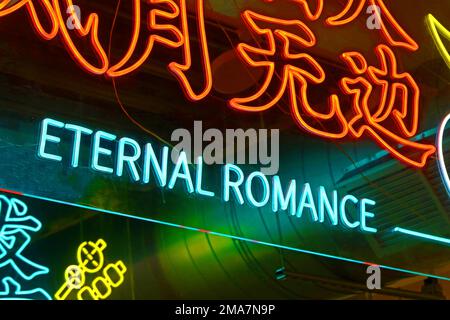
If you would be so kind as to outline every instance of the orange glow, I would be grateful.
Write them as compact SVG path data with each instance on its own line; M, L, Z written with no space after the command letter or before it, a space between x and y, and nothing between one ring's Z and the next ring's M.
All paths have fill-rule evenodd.
M149 38L149 43L145 52L142 56L142 58L132 65L121 70L122 67L129 61L136 49L136 48L140 34L141 24L141 0L133 0L133 32L131 38L130 44L127 51L122 59L118 63L113 66L111 66L107 72L108 76L113 77L119 77L127 74L136 70L139 66L143 64L150 54L153 46Z
M277 19L258 14L248 10L243 13L244 20L248 25L250 29L267 40L269 49L264 49L250 46L242 43L238 45L237 50L240 56L251 66L265 68L267 71L267 76L260 90L252 96L244 98L235 98L230 101L230 104L233 108L245 111L258 112L269 109L279 101L283 95L289 79L287 72L282 78L282 83L275 97L269 102L260 106L249 106L248 103L257 100L265 94L270 85L275 74L275 63L269 60L255 61L251 58L249 54L256 54L264 56L274 56L276 52L275 34L281 39L285 41L286 45L284 55L289 51L288 44L288 32L278 29L274 32L269 29L260 28L254 20L263 22L272 23L284 26L295 26L306 35L306 39L292 34L289 36L302 45L310 48L316 44L316 38L312 31L302 22L298 20L287 20ZM303 56L310 62L314 59L308 55ZM320 75L323 79L324 74Z
M380 7L380 18L381 30L383 35L391 46L403 47L412 51L416 51L419 47L417 43L409 36L395 19L386 6L383 0L347 0L347 4L343 10L337 15L330 17L326 20L327 24L331 26L341 26L349 23L353 21L361 14L363 9L371 5ZM392 27L400 38L401 39L396 40L387 28ZM388 25L384 24L386 20L389 24Z
M330 17L326 20L327 24L331 26L339 26L347 24L351 22L357 18L361 13L363 9L366 5L366 0L347 0L347 4L343 10L338 14L334 16Z
M308 1L309 0L294 0L292 1L296 2L302 6L304 10L306 15L307 15L308 19L313 20L313 21L318 19L321 15L323 10L323 6L324 6L323 0L316 0L317 3L315 12L312 12L309 6Z
M6 16L20 9L25 5L31 18L32 25L36 31L43 39L47 40L51 40L57 35L59 26L57 20L55 12L49 0L43 0L39 2L43 8L51 25L50 31L46 31L42 24L40 19L37 13L34 5L32 0L21 0L11 5L12 0L3 0L0 4L0 17Z
M341 58L357 78L344 78L339 81L340 92L329 95L326 106L312 106L308 94L311 86L324 84L326 77L325 71L315 58L304 52L298 52L299 48L313 48L317 42L316 36L306 24L298 19L288 20L271 17L248 10L242 13L243 19L250 31L265 40L266 48L240 43L235 50L249 67L264 69L266 76L257 92L247 97L232 98L228 103L232 108L247 112L262 112L275 106L287 95L292 118L301 129L315 136L332 139L342 139L346 137L361 138L365 132L382 147L403 162L415 167L423 167L428 159L435 151L435 146L409 141L418 131L420 90L410 73L398 73L396 56L387 45L381 44L376 47L380 67L369 66L364 56L356 51L342 53ZM127 75L141 67L149 58L156 44L183 51L182 62L169 62L168 69L177 79L187 98L195 102L206 97L212 89L212 74L205 27L204 0L195 0L196 29L193 33L188 24L187 0L146 0L145 4L153 4L158 6L150 10L146 21L142 21L142 0L133 0L132 29L127 49L117 62L112 63L107 55L98 35L100 19L97 13L90 13L84 21L74 13L71 17L78 28L68 31L64 14L73 4L73 0L42 0L38 2L43 10L37 11L33 0L0 0L0 17L10 15L23 7L27 9L32 24L39 36L46 40L54 40L58 34L74 60L85 70L96 75L105 75L113 79ZM404 31L391 14L382 0L348 0L344 9L338 14L327 19L327 23L332 26L346 25L356 19L366 5L377 5L381 11L381 31L390 46L399 46L413 51L418 49L417 43ZM199 46L204 82L198 90L193 89L188 73L192 69L193 62L191 37L194 32ZM311 9L311 0L290 0L301 6L308 20L316 20L322 15L324 0L315 0L315 10ZM87 61L74 42L75 36L88 39L97 61ZM143 52L137 53L138 42L143 38L141 29L144 24L150 32ZM344 113L341 105L344 95L352 97L352 106ZM375 107L373 94L377 88L381 93ZM43 19L38 13L42 11L46 14L47 27L42 23ZM170 38L161 36L161 33L170 34ZM274 61L284 61L284 65L279 65ZM281 43L282 50L277 49L277 43ZM389 32L395 30L396 38ZM255 60L255 56L263 58Z
M380 69L372 66L367 67L367 63L362 55L356 52L344 53L341 57L358 77L354 79L348 78L343 78L340 83L342 91L346 94L353 96L353 110L355 114L348 124L350 134L358 139L366 132L374 138L377 143L400 160L412 166L420 168L424 167L428 158L435 152L435 146L414 142L407 139L417 134L418 127L420 90L410 73L398 73L396 58L391 49L385 45L379 45L376 49L377 56L381 64ZM369 100L374 90L374 86L381 88L380 102L378 108L372 109ZM383 123L387 121L395 122L398 134L387 129ZM400 95L401 106L396 106L398 95ZM407 149L408 155L402 153L403 149ZM367 74L367 78L362 76ZM400 143L403 147L399 148ZM363 61L363 67L360 66Z
M364 56L358 52L346 52L340 56L347 64L350 71L359 77L355 79L347 78L340 79L341 93L353 97L353 106L348 110L353 112L344 114L341 107L342 97L338 94L331 95L328 100L328 112L322 113L310 105L308 97L308 85L318 85L325 81L326 75L320 64L312 57L305 53L292 52L293 46L310 48L316 44L316 38L310 29L299 20L284 20L266 16L250 11L244 11L243 18L251 31L265 40L266 48L256 47L242 43L237 46L238 55L251 67L266 69L266 76L259 90L251 96L230 99L229 103L232 108L248 112L259 112L267 110L279 103L285 94L289 94L289 103L292 116L299 127L312 135L332 139L341 139L347 137L361 138L364 133L368 133L379 145L401 161L414 167L421 168L435 151L435 146L415 142L408 140L417 134L418 127L420 90L410 73L398 73L397 60L391 49L385 45L377 45L376 52L380 63L379 67L369 66ZM282 43L281 58L287 61L278 78L275 71L277 55L276 40ZM376 108L372 106L374 88L380 89L381 94ZM290 31L295 27L298 34L282 30L288 27ZM269 96L269 90L277 89L275 94ZM308 66L306 70L295 65ZM255 56L262 57L257 62ZM386 128L396 127L393 131Z
M291 41L297 45L310 48L316 44L316 38L312 31L302 22L298 20L282 20L258 14L252 11L244 11L243 16L250 29L257 34L264 37L268 43L268 50L239 43L237 50L242 59L251 66L265 68L267 75L260 89L250 97L231 99L229 103L231 107L242 111L257 112L267 110L277 104L285 94L289 92L292 116L299 126L310 133L322 137L336 139L346 137L348 130L345 118L342 113L339 104L339 100L337 96L330 97L329 102L330 110L326 113L317 112L310 104L308 98L308 82L315 84L323 83L325 79L325 72L317 61L307 53L292 53ZM274 97L267 103L257 103L267 92L273 82L275 73L275 62L269 60L255 61L248 54L255 54L266 57L274 57L276 50L275 37L283 43L282 57L287 60L301 61L311 67L312 72L287 64L283 69L280 81L281 84ZM296 27L301 36L279 29L260 28L257 22L285 27ZM340 129L336 132L329 131L330 124L337 125ZM300 84L300 93L297 93L297 84Z
M169 64L169 68L178 79L182 85L188 98L194 101L200 100L207 96L211 90L212 86L212 75L210 63L205 26L204 21L205 21L204 16L203 0L196 0L197 8L197 20L198 36L200 43L202 55L202 62L205 79L205 84L203 90L199 93L195 93L185 73L191 68L192 62L190 34L188 27L186 4L184 0L181 1L183 7L185 8L182 12L181 16L182 24L182 33L184 37L184 62L182 63L173 62Z
M99 16L95 13L90 13L84 26L79 19L79 18L75 13L72 17L76 22L74 23L80 27L75 28L73 32L78 33L79 36L84 37L90 36L91 44L100 62L99 67L87 61L79 51L73 41L65 22L66 18L62 16L61 8L59 2L64 0L53 0L53 5L58 21L60 28L60 33L69 51L77 63L86 70L94 74L100 75L105 73L107 71L109 62L106 53L99 40L98 35ZM72 0L65 0L68 9L74 5L73 4Z
M203 68L205 75L205 83L203 88L199 93L195 93L185 73L190 69L192 65L191 44L190 35L188 27L186 1L180 0L178 6L175 1L169 0L150 0L151 3L164 5L168 7L168 11L155 9L150 12L148 23L149 30L164 31L171 33L176 39L176 42L153 33L148 39L146 48L137 61L125 67L132 57L136 49L137 42L140 37L141 11L140 0L134 0L134 28L131 41L128 50L120 61L109 69L107 73L109 77L117 77L125 75L132 72L137 69L147 60L151 53L155 44L158 43L170 48L183 48L184 63L171 62L168 69L176 76L189 99L195 101L203 99L210 91L212 87L212 76L204 20L204 15L203 0L196 0L198 31L202 55L201 57ZM178 18L181 20L181 29L169 24L161 24L157 22L160 19L172 20Z
M167 11L153 8L149 13L147 26L150 31L164 31L175 35L176 42L153 33L149 38L145 51L136 62L129 63L135 52L141 33L141 0L133 0L133 30L127 51L120 61L111 66L109 59L98 35L100 18L97 13L90 13L83 23L80 17L73 13L71 17L77 27L73 31L68 29L66 25L66 17L62 15L69 9L73 7L73 0L43 0L39 2L43 7L51 26L50 32L45 30L37 13L32 0L22 0L11 5L11 0L0 0L0 17L9 15L26 6L33 26L41 37L46 40L52 40L59 34L68 51L74 60L85 70L96 75L106 75L110 77L120 77L128 74L138 69L149 58L155 42L173 49L182 48L184 57L181 63L171 62L168 67L170 71L178 80L188 98L193 101L201 100L208 95L212 88L212 75L205 26L203 0L196 0L197 33L201 54L200 58L204 73L204 83L197 93L192 87L187 74L192 65L191 43L186 0L149 0L149 3L167 7ZM81 53L74 41L75 37L88 38L93 52L97 58L96 62L90 61ZM180 28L170 24L159 24L158 19L174 20L179 19Z

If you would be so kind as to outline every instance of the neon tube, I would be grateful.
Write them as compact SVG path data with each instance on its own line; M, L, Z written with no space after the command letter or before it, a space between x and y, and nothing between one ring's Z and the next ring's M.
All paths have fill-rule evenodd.
M397 232L398 232L416 237L422 238L447 244L450 244L450 239L436 236L431 235L406 229L398 227L397 227L392 231Z
M119 212L78 204L30 194L4 189L0 189L0 192L23 196L30 198L79 208L123 217L162 225L213 235L220 237L242 241L281 249L308 254L321 257L364 265L377 265L382 269L406 273L416 276L430 277L441 280L450 281L448 277L434 275L385 265L379 265L374 263L333 255L297 248L288 246L246 238L227 234L188 226L181 225L154 219L135 216Z

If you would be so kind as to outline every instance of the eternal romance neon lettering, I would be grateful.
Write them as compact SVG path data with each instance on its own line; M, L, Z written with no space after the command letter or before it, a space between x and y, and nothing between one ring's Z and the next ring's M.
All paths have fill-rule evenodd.
M149 184L152 176L157 187L171 190L178 186L182 186L187 193L205 197L215 197L219 193L209 189L205 185L204 163L202 157L198 158L193 171L191 169L185 152L181 152L176 162L170 161L169 148L165 145L160 152L156 151L151 143L141 144L137 141L128 137L118 137L114 134L100 130L95 131L85 127L48 118L42 121L37 152L39 158L56 162L68 160L72 168L79 168L82 141L90 141L89 164L90 169L94 172L122 177L127 173L132 182L136 183ZM264 207L270 204L273 212L287 211L290 215L299 218L307 215L310 221L320 223L329 223L334 226L339 226L373 233L378 232L376 228L368 226L369 221L376 216L370 210L377 203L370 199L359 199L352 195L339 196L337 191L332 191L330 196L322 185L315 193L308 182L298 188L296 180L291 180L287 188L283 185L279 176L275 175L271 180L263 173L259 171L255 171L246 176L239 166L231 164L223 165L221 188L221 201L226 202L235 201L241 205L259 208ZM58 154L58 145L64 141L63 137L72 137L71 155Z
M280 102L282 97L288 96L291 115L295 123L303 130L314 136L335 140L369 137L403 163L419 168L424 167L427 161L436 150L434 145L409 140L416 135L419 128L420 90L411 74L400 70L392 46L415 52L419 47L412 37L401 27L382 0L348 0L341 12L331 17L326 17L325 22L329 27L338 27L352 22L362 14L365 7L370 5L379 7L380 29L384 42L374 47L379 61L372 66L360 52L352 51L341 53L340 58L349 70L349 76L342 78L336 86L338 90L328 98L328 106L316 106L311 104L309 97L310 87L325 83L326 74L319 62L306 52L292 52L293 46L308 49L317 44L317 36L302 20L289 20L263 15L248 9L242 13L242 18L255 39L265 39L264 45L239 44L236 49L241 59L252 68L263 68L266 72L265 80L255 94L247 97L234 97L229 100L230 108L247 112L261 112L271 108ZM145 5L159 5L150 9L146 23L141 22L142 5L140 0L132 0L133 10L132 30L126 52L116 61L107 55L105 44L99 39L98 30L101 17L96 13L91 13L83 20L74 14L75 23L78 27L69 31L62 16L73 4L73 0L0 0L0 17L9 15L23 8L28 12L32 25L40 37L46 40L55 39L58 35L75 61L85 70L93 74L114 78L125 76L138 69L147 61L156 44L183 51L183 61L169 63L169 70L178 80L188 99L195 101L205 98L212 89L212 73L206 33L203 0L195 0L196 36L200 53L198 57L193 57L191 48L194 44L188 24L186 0L147 0ZM304 20L315 21L322 17L324 0L282 0L297 4ZM198 58L203 66L203 85L195 91L188 75L194 58ZM90 46L98 61L91 61L80 52L76 41L79 37L90 39ZM137 52L137 43L144 37L141 29L145 25L153 34L148 37L144 52ZM269 101L264 101L271 85L279 88ZM160 31L169 32L174 40L161 36ZM282 62L274 62L276 53L281 52ZM282 74L276 76L276 68L282 63ZM39 15L36 6L40 6L45 15ZM342 101L352 101L344 110ZM298 65L309 65L308 71ZM282 48L276 47L280 41ZM374 95L380 90L379 96ZM267 1L276 4L274 0Z

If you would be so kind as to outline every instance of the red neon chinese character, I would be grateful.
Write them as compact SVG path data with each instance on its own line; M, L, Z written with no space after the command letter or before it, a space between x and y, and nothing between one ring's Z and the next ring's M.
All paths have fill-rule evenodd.
M330 17L326 20L327 24L331 26L339 26L344 25L353 21L360 15L363 9L369 6L374 6L380 9L380 12L374 13L380 16L378 18L383 35L391 46L396 46L403 47L412 51L418 50L418 44L407 34L387 8L383 0L347 0L347 4L343 10L337 15ZM393 30L400 39L395 39L392 33Z
M235 98L229 101L231 107L240 110L254 112L264 111L276 105L287 92L289 96L292 115L298 125L305 130L315 135L330 138L341 138L347 135L348 129L345 119L341 111L338 96L332 95L329 100L329 111L325 113L320 112L309 103L308 96L308 85L324 83L325 77L325 72L317 61L310 54L294 52L294 45L309 48L316 44L316 38L312 31L302 22L298 20L282 20L258 14L252 11L245 11L242 16L252 32L264 37L268 45L267 49L252 46L240 43L237 48L239 54L250 66L266 69L266 76L262 86L254 95L243 98ZM276 41L281 41L283 45L281 55L283 59L289 61L282 68L282 73L278 79L275 71L276 67L275 59L277 52ZM273 97L269 97L269 101L262 101L267 94L269 88L277 85L278 80L280 84ZM262 58L256 61L251 57L256 55ZM307 69L301 68L295 65L307 65ZM258 25L272 25L276 27L262 27ZM289 30L295 29L297 34L285 30L289 28Z
M375 49L380 63L380 67L368 66L365 58L358 52L345 52L341 57L347 64L356 78L342 78L341 83L341 88L347 94L352 96L354 116L349 122L349 133L353 136L359 138L365 133L369 134L385 149L404 162L416 167L424 167L428 158L436 151L434 146L415 142L408 140L416 135L418 127L420 90L410 73L399 73L396 58L391 49L385 45L380 45ZM378 88L381 93L378 99L372 97ZM386 128L396 128L396 130L390 130Z

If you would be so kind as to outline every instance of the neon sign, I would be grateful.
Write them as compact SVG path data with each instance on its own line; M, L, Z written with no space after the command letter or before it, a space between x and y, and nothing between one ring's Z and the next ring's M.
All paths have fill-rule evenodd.
M52 119L47 118L42 121L37 153L40 158L49 161L59 162L69 159L73 168L78 167L80 155L80 146L82 137L91 141L91 148L89 156L89 166L94 172L122 177L127 172L129 177L132 181L146 184L150 183L150 177L154 177L156 185L161 188L173 189L178 185L182 185L187 193L207 197L216 197L217 192L210 190L205 186L204 165L202 157L197 158L195 172L190 169L185 151L181 152L173 167L169 168L168 146L163 147L161 154L156 152L150 142L142 146L136 140L126 137L120 138L113 134L101 130L97 131L73 124L68 124ZM274 213L289 210L289 214L298 218L308 215L311 221L319 223L329 222L333 226L341 225L350 229L358 228L362 231L374 233L378 230L368 226L368 221L375 216L369 209L376 205L375 201L368 199L358 199L352 195L346 195L340 198L335 190L330 197L324 187L320 187L315 198L310 183L305 183L301 188L301 195L297 198L298 189L296 180L291 180L288 189L284 193L282 184L278 176L273 176L271 183L268 177L260 171L251 172L247 177L239 166L231 164L225 164L222 171L221 200L228 203L232 198L241 205L247 204L251 207L265 207L271 200L271 208ZM50 152L51 149L61 143L61 137L67 134L71 135L73 144L71 154L66 156ZM254 192L257 187L262 192Z
M410 274L450 281L450 278L446 277L429 274L421 272L368 262L363 260L359 260L333 255L284 245L247 238L240 236L223 233L190 226L173 223L155 219L140 217L126 213L115 211L107 210L95 207L55 199L8 189L0 189L0 192L26 197L32 199L44 201L51 203L68 206L80 209L89 210L100 213L105 214L133 219L138 221L152 223L156 224L210 235L225 238L281 249L332 259L364 265L377 265L384 269L393 271L404 272ZM440 243L450 244L450 239L414 231L395 226L391 231ZM79 270L78 266L71 266L72 268L68 270L66 268L66 273L71 279L75 278L80 279L78 275ZM78 271L74 271L76 267Z
M428 14L425 21L426 21L428 27L434 42L435 42L436 46L449 69L450 67L450 54L444 44L442 40L441 36L450 41L450 30L446 29L432 14Z
M59 35L71 56L84 70L95 75L105 75L112 78L124 76L136 70L146 62L156 44L173 49L181 50L183 54L183 61L174 61L169 64L169 69L178 80L186 95L190 100L197 101L203 99L210 91L212 87L212 79L205 27L203 0L195 0L196 6L197 34L199 43L200 55L199 60L203 66L204 72L204 84L201 89L196 92L191 85L188 73L191 68L193 59L192 48L191 31L188 26L187 15L187 5L186 0L148 0L149 4L162 6L162 9L153 9L149 11L148 21L141 21L142 11L142 5L140 0L133 0L133 29L127 51L118 62L112 62L106 52L106 48L100 41L98 33L100 18L97 13L90 13L84 23L77 15L73 15L74 24L78 27L68 31L63 15L68 9L73 7L73 0L45 0L41 1L25 0L20 0L16 3L11 0L5 0L0 3L0 17L9 15L23 8L27 10L33 27L44 40L53 40ZM89 39L92 52L95 54L97 62L90 61L79 51L76 37ZM157 32L146 39L147 45L143 53L141 53L138 59L132 59L137 53L137 43L143 36L141 31L142 25L148 26L149 30ZM51 27L47 31L43 26L42 17L37 14L36 3L45 12L46 20ZM161 36L160 33L169 33L170 37Z
M6 277L2 279L2 283L4 290L0 292L0 300L51 300L50 296L45 290L41 288L37 288L29 290L24 290L19 282L10 277Z
M300 20L285 20L259 14L253 11L247 10L242 15L248 27L256 36L264 39L268 47L254 46L243 43L238 45L237 50L241 58L252 68L262 68L266 70L266 76L260 89L252 96L230 99L230 106L235 109L250 112L260 112L271 108L279 103L283 96L288 95L290 99L290 107L292 116L299 127L313 135L330 139L342 139L346 137L360 138L365 134L373 138L380 146L405 163L418 168L425 166L427 160L435 151L435 146L410 141L417 133L418 127L420 90L412 76L398 70L397 59L389 46L382 44L378 45L375 50L379 61L379 66L369 66L363 55L356 51L342 53L341 58L355 78L343 77L339 84L341 92L352 99L351 112L344 113L341 105L342 95L334 94L329 97L327 107L319 106L312 106L308 98L309 87L324 83L327 75L317 60L307 53L294 52L292 48L297 47L310 48L317 44L317 39L312 30ZM392 20L388 19L405 38L405 42L394 41L383 24L385 35L391 45L404 47L415 51L418 47L393 19L382 2L378 1L383 11ZM282 43L281 56L286 62L282 67L282 72L278 79L275 72L277 65L275 58L277 54L276 39ZM328 19L328 24L335 26L347 23L358 15L365 1L361 1L357 11L350 18L341 20L341 15ZM381 89L380 97L375 97L377 104L371 103L376 89ZM269 95L269 88L278 87L275 94ZM349 0L349 5L342 15L346 15L353 2ZM262 57L255 60L255 56Z
M47 292L43 288L27 289L22 289L22 285L29 286L30 281L41 275L45 275L49 273L49 269L28 259L23 254L24 250L28 247L31 241L30 233L34 233L40 231L42 227L42 223L36 218L28 214L28 208L25 203L15 198L9 198L0 194L0 270L8 270L9 267L15 272L14 277L8 276L1 279L3 288L0 287L0 299L14 300L19 299L51 299ZM17 281L18 278L24 280L23 284Z
M450 120L450 114L448 114L444 119L438 129L437 136L437 147L438 165L439 171L445 187L448 194L450 197L450 180L446 164L444 157L443 142L444 132L447 125Z
M124 275L128 269L122 261L118 261L114 263L110 263L105 266L105 261L103 252L107 245L103 239L100 239L95 242L90 241L86 241L80 244L77 251L77 257L78 265L73 265L66 268L65 277L65 282L55 294L56 300L66 300L73 291L77 291L77 300L84 300L91 299L96 300L102 300L108 298L112 292L112 288L118 288L124 281ZM87 274L96 274L102 272L92 282L90 286L85 279Z
M447 66L450 68L450 55L443 42L441 36L450 41L450 31L443 26L432 14L428 14L425 20L428 27L429 31L438 50ZM444 134L447 125L450 120L450 114L448 114L443 120L439 127L438 127L436 140L437 152L437 157L438 167L443 183L448 194L450 197L450 180L444 156L443 144Z
M340 13L325 19L327 25L334 28L353 22L361 13L364 6L372 5L380 8L381 33L387 44L379 44L375 49L380 64L370 67L362 54L356 51L342 53L340 57L354 76L341 79L337 86L340 92L330 95L327 106L312 106L308 97L309 87L323 84L326 78L324 70L314 57L305 52L293 52L293 45L308 49L316 45L317 39L312 30L301 20L287 20L267 16L248 10L241 15L249 30L257 36L265 39L269 47L254 46L244 43L238 45L237 50L243 61L253 68L262 68L266 70L266 77L260 89L250 97L234 97L229 100L230 107L244 112L262 112L276 105L286 93L290 98L289 105L293 119L300 128L312 135L334 140L349 138L360 139L364 136L369 137L403 163L419 168L423 168L435 149L433 145L410 141L417 133L418 127L420 90L412 76L408 73L398 70L396 57L390 47L398 47L415 52L419 46L405 31L390 12L382 0L349 0ZM33 27L41 38L51 41L59 35L73 59L86 71L95 75L104 75L110 78L122 77L140 68L149 58L154 47L160 45L183 52L183 60L169 63L169 70L178 80L188 99L195 101L205 98L212 90L212 74L206 34L203 0L195 0L196 31L200 55L195 58L192 53L192 32L187 25L187 0L149 0L147 4L159 7L150 8L146 25L141 19L143 8L140 0L133 0L132 29L126 51L118 61L108 56L98 34L100 19L98 13L90 13L83 22L77 15L73 15L75 30L68 30L62 15L73 5L72 0L44 0L39 2L31 0L5 0L0 3L0 17L9 15L23 8L27 10ZM307 20L318 20L323 15L324 0L316 0L315 10L307 0L292 0L306 16ZM189 74L194 58L203 65L203 84L199 90L194 90ZM90 61L80 52L77 37L90 39L90 48L98 61ZM285 62L279 84L276 80L274 56L279 50ZM137 53L137 44L143 37L141 28L144 24L153 34L145 39L147 44L143 52ZM277 94L269 101L260 102L270 86L278 86ZM352 104L344 110L342 104L343 98L350 98ZM37 4L45 14L45 18L36 12ZM308 71L297 66L299 62L306 63ZM283 47L278 50L275 39L281 41ZM252 60L253 55L261 56L259 60ZM380 96L374 97L378 88L381 92ZM43 19L47 20L47 30L43 25ZM162 32L172 35L168 37L161 36Z

